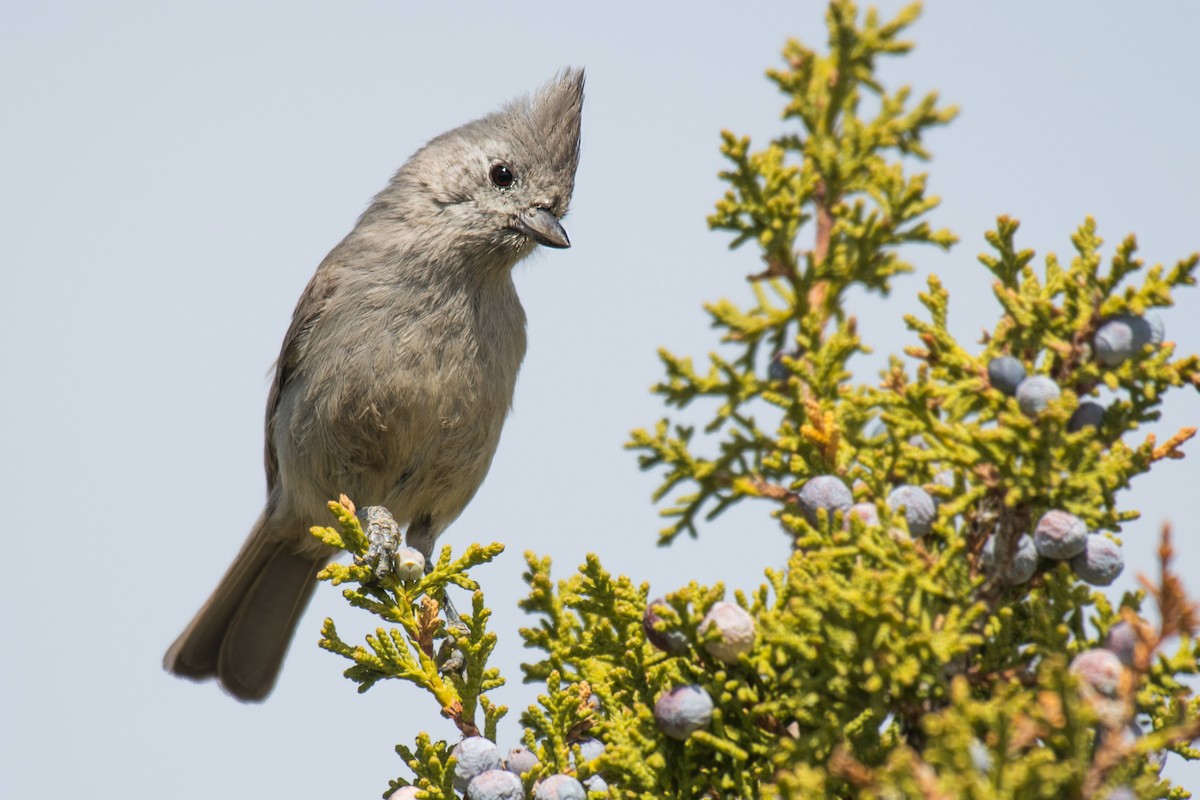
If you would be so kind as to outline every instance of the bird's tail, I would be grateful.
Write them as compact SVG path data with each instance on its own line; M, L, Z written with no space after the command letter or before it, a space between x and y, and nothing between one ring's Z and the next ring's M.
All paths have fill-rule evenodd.
M164 656L164 668L170 673L197 681L216 677L226 691L244 701L260 701L271 692L298 622L317 584L315 575L329 559L329 555L297 554L292 547L298 531L285 530L264 511L218 587Z

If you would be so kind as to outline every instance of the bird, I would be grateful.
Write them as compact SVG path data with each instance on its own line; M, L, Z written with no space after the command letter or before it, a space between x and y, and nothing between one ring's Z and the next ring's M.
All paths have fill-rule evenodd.
M265 426L266 503L245 542L213 593L164 655L164 669L177 676L199 681L215 678L224 691L242 701L262 701L272 692L299 620L317 585L316 575L336 553L309 533L310 526L329 524L328 501L344 494L360 506L381 505L406 527L406 542L430 559L437 538L471 500L487 474L512 402L518 371L526 350L526 317L512 279L513 267L540 246L562 249L572 244L561 222L572 199L579 156L584 70L566 67L537 92L436 137L411 156L370 203L347 236L321 262L298 301L277 360L267 402Z

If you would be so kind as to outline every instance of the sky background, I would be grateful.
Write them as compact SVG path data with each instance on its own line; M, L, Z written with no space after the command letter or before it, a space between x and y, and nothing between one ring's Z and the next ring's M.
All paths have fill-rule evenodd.
M649 497L658 481L621 448L631 428L653 425L664 409L646 390L660 377L657 347L701 357L715 345L701 303L749 294L742 276L760 267L753 249L728 253L726 235L706 232L705 218L722 192L718 132L724 127L763 140L782 131L783 98L763 76L789 35L823 45L822 4L807 2L649 4L314 2L63 2L10 4L0 15L0 269L7 299L0 321L0 356L7 379L0 447L13 544L0 592L6 630L0 689L0 796L124 797L377 797L404 767L391 748L424 728L441 738L455 735L427 696L396 682L358 696L341 674L346 662L314 646L324 616L351 630L354 617L335 591L322 586L303 623L275 694L263 705L239 705L211 684L184 683L161 672L161 655L217 582L262 506L262 419L270 369L298 295L318 263L407 156L432 137L540 86L565 64L588 68L581 165L568 228L572 250L540 253L516 269L531 339L512 413L488 480L443 542L504 541L509 551L474 575L485 584L500 640L497 661L510 683L494 697L514 709L500 730L503 747L517 742L519 712L535 694L519 680L523 550L549 554L564 576L590 552L661 594L693 579L751 588L789 552L765 505L744 504L694 539L656 549L660 521ZM919 273L897 279L890 300L853 294L850 308L876 355L853 362L859 380L873 382L887 355L914 341L900 322L933 272L951 289L951 330L968 343L997 318L988 278L975 259L997 214L1021 218L1020 245L1069 255L1069 233L1090 213L1109 245L1136 231L1146 261L1171 263L1200 248L1200 169L1195 42L1200 6L1181 2L1145 5L1026 1L1002 4L934 2L911 32L919 49L882 67L884 81L936 91L963 110L958 121L930 135L930 189L944 200L929 219L962 237L953 251L908 250ZM1190 459L1163 464L1121 498L1145 516L1126 530L1127 572L1107 594L1116 599L1152 566L1160 523L1174 522L1180 570L1200 595L1197 444ZM1200 351L1200 293L1185 289L1163 318L1182 351ZM1200 397L1184 389L1169 396L1158 437L1200 421ZM1167 773L1200 790L1200 769L1171 756Z

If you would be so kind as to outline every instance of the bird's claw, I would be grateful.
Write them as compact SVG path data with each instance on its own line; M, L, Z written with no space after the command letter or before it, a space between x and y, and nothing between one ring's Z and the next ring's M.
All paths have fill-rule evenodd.
M461 675L465 668L465 655L457 643L458 637L469 633L469 628L456 617L455 621L447 623L447 635L439 648L436 659L439 674L455 673Z
M356 514L363 526L368 543L368 549L362 561L372 566L376 579L381 581L394 570L396 552L403 545L400 527L389 510L382 506L369 506L358 510Z

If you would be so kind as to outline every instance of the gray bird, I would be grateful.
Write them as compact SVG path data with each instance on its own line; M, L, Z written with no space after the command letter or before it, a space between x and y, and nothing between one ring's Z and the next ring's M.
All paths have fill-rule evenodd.
M267 503L241 550L212 595L164 656L165 669L194 681L215 677L226 691L243 700L261 700L271 692L298 621L316 586L315 575L335 554L307 532L311 526L330 524L327 502L345 492L358 506L383 505L407 528L407 542L430 558L436 538L462 511L484 479L497 446L526 347L525 315L512 281L511 268L540 244L560 249L571 245L559 221L568 210L578 158L584 71L568 69L534 95L433 139L409 159L375 198L348 236L324 259L299 300L278 359L266 409Z

